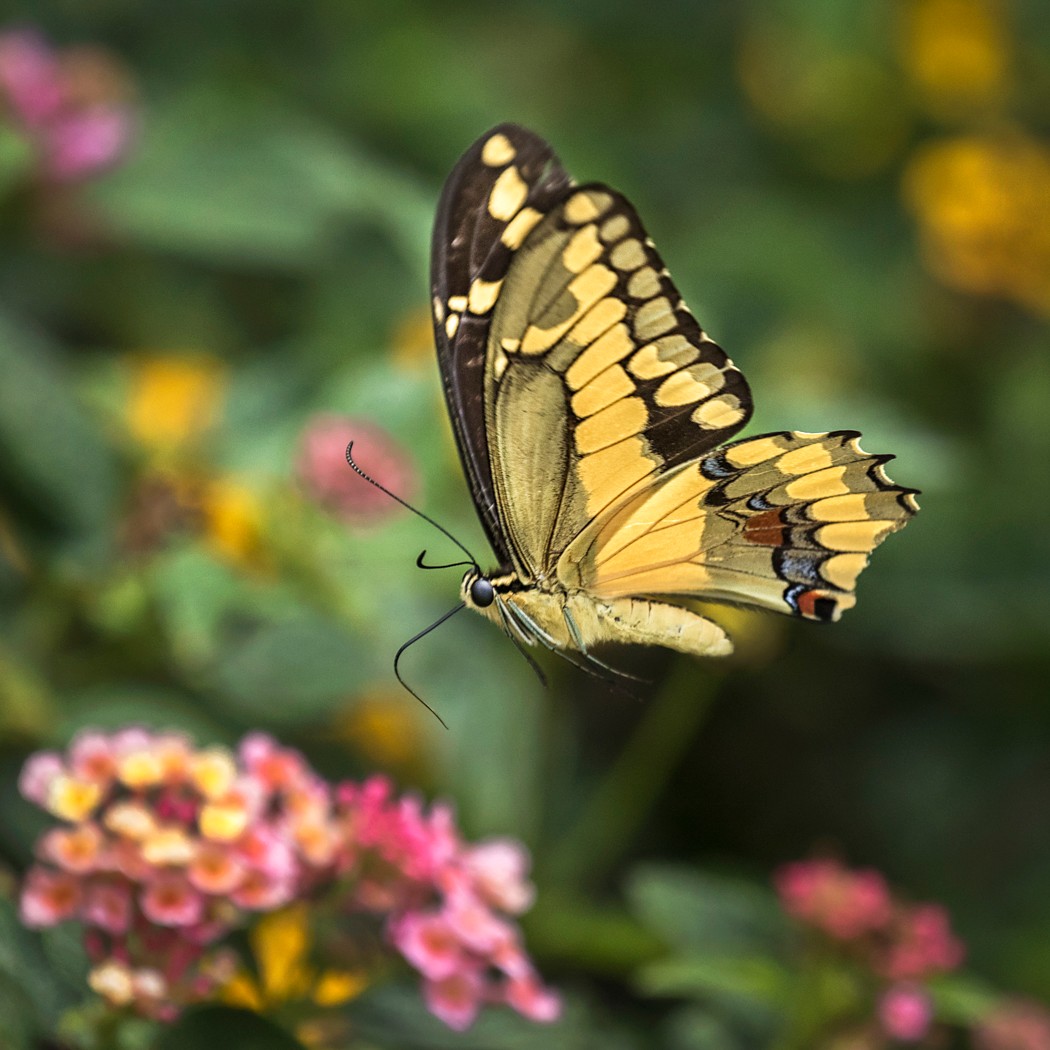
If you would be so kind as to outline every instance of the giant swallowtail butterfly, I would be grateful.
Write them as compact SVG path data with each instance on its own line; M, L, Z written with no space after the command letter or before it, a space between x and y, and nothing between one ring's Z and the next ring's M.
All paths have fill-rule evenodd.
M854 585L873 548L917 512L914 491L893 485L882 466L890 457L862 452L856 432L780 432L729 442L752 415L751 395L743 375L688 311L630 202L603 184L576 185L544 140L509 123L492 129L465 152L447 180L437 213L432 246L433 318L441 375L460 455L480 517L499 563L492 572L468 571L460 587L463 603L495 622L520 644L542 644L579 662L600 642L652 644L706 657L727 654L733 646L722 628L682 603L699 598L767 609L815 620L835 620L855 602Z

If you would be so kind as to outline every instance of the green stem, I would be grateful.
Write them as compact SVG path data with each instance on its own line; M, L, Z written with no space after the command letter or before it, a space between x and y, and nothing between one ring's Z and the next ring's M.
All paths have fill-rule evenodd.
M696 733L711 708L719 678L697 674L696 666L682 659L659 694L650 704L623 751L584 805L573 827L552 849L544 878L567 886L595 882L610 871L626 849L665 788L677 765L689 750Z

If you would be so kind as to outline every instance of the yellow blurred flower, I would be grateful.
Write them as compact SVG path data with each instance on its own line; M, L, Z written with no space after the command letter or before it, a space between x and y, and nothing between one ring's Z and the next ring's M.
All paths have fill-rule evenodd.
M417 703L411 698L384 690L375 690L360 696L341 720L336 732L363 755L380 767L402 773L410 771L418 772L423 762L422 736Z
M194 438L214 423L220 407L225 381L224 371L220 362L206 355L148 355L135 358L130 365L131 379L126 412L127 424L132 435L152 452L166 452Z
M962 136L930 144L916 152L904 174L903 192L918 221L924 258L930 270L946 284L967 292L1005 296L1043 315L1050 315L1050 147L1018 134L1009 136Z
M915 87L922 105L936 116L955 117L1000 103L1008 92L1010 71L1011 47L1002 4L996 0L903 0L898 34L901 61Z
M367 987L368 979L363 973L349 971L320 969L310 964L309 956L312 945L307 905L300 903L262 917L251 932L249 938L255 961L256 976L239 969L224 987L221 998L227 1003L263 1013L290 1004L313 1005L319 1007L339 1006L359 995ZM301 1036L311 1029L309 1022L302 1026Z
M263 516L260 500L252 490L230 477L216 477L204 487L202 502L205 540L216 553L233 562L251 568L262 568L266 563L263 549L262 524Z
M432 364L434 352L434 338L431 317L429 311L421 309L407 314L397 325L391 337L392 357L395 364L406 369L416 368L422 364Z

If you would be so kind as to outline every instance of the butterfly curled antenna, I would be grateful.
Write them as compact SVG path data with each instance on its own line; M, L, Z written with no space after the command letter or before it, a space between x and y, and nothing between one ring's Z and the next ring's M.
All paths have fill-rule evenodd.
M349 465L358 475L401 505L436 528L465 553L470 560L468 564L480 572L477 561L468 549L446 529L432 518L397 495L366 473L355 461L352 454L354 441L350 441L347 446L345 455ZM426 551L420 554L421 559Z
M401 505L432 525L448 538L467 555L468 560L438 565L425 564L426 549L422 550L416 560L417 567L424 569L439 569L465 566L473 569L482 578L475 582L485 582L479 564L468 549L446 529L429 516L392 492L365 472L353 459L353 440L346 447L346 458L349 465L358 475ZM405 689L433 714L447 730L447 724L403 679L399 670L399 660L407 648L443 623L465 606L460 603L428 627L404 643L395 654L394 663L395 676ZM533 658L515 637L510 634L515 646L535 673L544 687L548 684L545 674Z

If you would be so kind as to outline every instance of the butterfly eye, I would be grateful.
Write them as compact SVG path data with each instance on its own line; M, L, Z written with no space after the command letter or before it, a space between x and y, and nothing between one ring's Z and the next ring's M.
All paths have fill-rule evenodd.
M480 577L472 583L470 593L472 602L478 607L483 608L491 605L495 598L495 592L493 587L489 580Z

